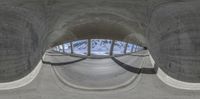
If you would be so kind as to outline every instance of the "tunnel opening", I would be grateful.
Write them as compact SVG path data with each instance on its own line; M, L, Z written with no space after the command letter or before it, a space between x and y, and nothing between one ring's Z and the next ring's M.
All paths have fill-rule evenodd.
M121 89L129 87L127 86L132 86L132 85L137 78L141 71L142 66L144 61L143 61L145 57L141 56L140 57L141 54L146 54L146 53L145 49L144 52L142 51L135 52L134 54L140 54L140 55L139 56L130 54L116 57L108 58L84 58L71 56L55 52L56 51L50 51L50 49L47 58L48 56L50 60L51 59L50 63L55 73L59 79L67 87L84 90L91 91L107 91Z
M144 57L146 54L146 47L145 43L144 38L141 33L137 33L134 29L129 27L129 26L124 20L112 19L108 19L104 17L91 16L90 20L84 18L80 18L81 22L74 20L74 22L71 22L70 25L66 24L62 26L62 31L58 32L61 36L54 35L56 39L51 43L49 51L47 49L48 57L46 61L45 59L44 63L50 63L57 76L61 82L70 87L77 89L86 90L104 91L124 88L132 84L136 80L138 76L141 71L142 66Z
M146 52L145 48L141 46L128 42L116 40L106 39L82 39L68 42L55 46L48 50L48 57L52 60L49 62L45 61L45 63L50 63L59 79L65 84L73 88L85 90L93 90L97 91L101 90L104 91L118 89L131 85L137 77L140 71L143 61L144 57L131 54L145 54Z

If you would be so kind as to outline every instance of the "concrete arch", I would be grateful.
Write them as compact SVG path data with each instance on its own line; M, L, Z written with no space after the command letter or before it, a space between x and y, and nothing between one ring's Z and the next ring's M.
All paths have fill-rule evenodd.
M91 9L82 9L81 11L77 11L75 10L76 13L74 15L70 16L64 13L58 18L53 27L54 31L55 32L50 33L49 39L48 41L52 43L56 43L60 44L64 42L63 41L67 40L69 41L81 39L101 38L108 39L122 40L123 41L135 42L141 45L145 45L145 42L142 29L143 27L140 26L141 22L139 22L139 20L132 19L131 21L131 17L124 16L129 13L127 12L123 15L122 11L121 13L116 9L106 9L100 8L92 10ZM54 40L51 37L57 38L58 41L52 42ZM137 39L137 37L142 38L144 39L140 40L142 39Z

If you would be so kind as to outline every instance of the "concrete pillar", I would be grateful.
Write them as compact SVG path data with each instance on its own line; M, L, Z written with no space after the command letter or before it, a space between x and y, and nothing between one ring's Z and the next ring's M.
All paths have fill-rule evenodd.
M72 42L70 42L71 50L71 54L74 54L73 50L73 46Z
M65 53L65 48L63 43L62 45L63 49L63 53Z
M126 50L127 50L128 43L126 42L124 50L124 54L126 54Z
M92 55L91 54L91 39L88 39L88 56Z
M115 40L112 40L112 42L110 50L110 56L114 55L113 54L113 52L115 41Z

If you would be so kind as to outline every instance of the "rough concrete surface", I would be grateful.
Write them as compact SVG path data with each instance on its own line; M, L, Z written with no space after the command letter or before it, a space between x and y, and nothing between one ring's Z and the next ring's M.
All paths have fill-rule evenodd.
M1 0L0 3L0 76L0 82L4 82L13 81L22 78L33 70L46 50L51 46L67 41L86 38L105 38L128 41L136 43L140 45L148 47L157 65L166 73L172 77L182 81L191 82L200 82L199 65L200 53L199 48L200 50L199 31L200 22L199 15L199 0L86 0L82 1L78 0Z
M77 99L86 99L90 98L97 99L135 99L133 98L140 99L192 99L199 99L199 91L193 91L183 90L177 89L170 87L159 80L156 74L146 74L140 73L137 79L133 81L134 85L129 85L126 87L124 87L110 91L97 91L99 90L94 91L84 90L73 88L65 84L57 77L53 67L51 65L45 64L44 64L39 74L34 81L29 84L26 86L19 88L11 90L0 91L0 98L5 99L37 99L53 99L57 98L62 99L72 99L70 98ZM145 68L152 68L152 65L148 56L147 55L144 59L142 67ZM132 58L138 58L138 56L129 56ZM102 63L102 65L107 65L107 63Z
M0 83L10 82L21 79L30 73L36 66L41 59L46 50L54 46L62 43L68 41L83 39L99 38L126 41L147 47L155 62L155 66L156 68L160 67L166 74L175 79L186 82L193 83L200 83L200 12L200 0L0 0ZM50 66L44 65L40 74L36 80L29 86L19 89L2 92L0 98L28 98L52 98L58 96L64 97L66 95L72 98L89 98L87 97L99 98L92 95L85 95L84 97L80 97L75 93L70 94L64 91L62 92L59 87L55 86L55 78L51 78L52 72ZM142 78L135 90L122 94L102 95L105 98L113 98L117 96L120 98L129 98L133 97L140 98L148 97L153 99L158 98L179 98L183 99L185 97L194 99L198 97L197 93L192 91L184 91L170 88L161 83L155 75L141 74Z

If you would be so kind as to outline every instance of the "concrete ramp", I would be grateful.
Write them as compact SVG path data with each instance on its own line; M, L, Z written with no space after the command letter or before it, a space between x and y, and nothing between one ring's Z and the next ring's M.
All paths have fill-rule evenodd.
M132 83L136 78L138 74L133 72L128 71L120 66L111 59L109 58L105 58L107 59L88 59L75 63L62 66L54 66L55 71L58 76L63 82L72 87L88 90L111 90L123 87L128 85ZM132 65L135 63L137 63L135 65L140 68L143 62L143 58L139 57L135 57L129 56L130 59L131 57Z

